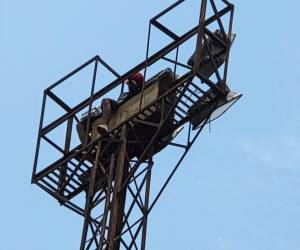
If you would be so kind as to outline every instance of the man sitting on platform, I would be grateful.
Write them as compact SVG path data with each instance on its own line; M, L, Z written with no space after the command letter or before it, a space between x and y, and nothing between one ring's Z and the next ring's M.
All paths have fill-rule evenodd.
M122 92L119 97L117 101L109 98L104 98L102 101L100 106L96 107L91 110L91 116L89 130L90 131L92 127L93 122L101 117L102 119L101 124L97 125L97 131L102 135L106 134L108 130L108 125L112 116L112 113L116 110L119 105L129 99L133 96L137 94L141 91L143 82L144 82L144 78L141 73L137 72L127 79L125 82L128 88L128 92ZM83 114L80 122L76 126L79 137L82 144L84 145L90 141L85 142L86 137L86 133L88 118L88 112Z

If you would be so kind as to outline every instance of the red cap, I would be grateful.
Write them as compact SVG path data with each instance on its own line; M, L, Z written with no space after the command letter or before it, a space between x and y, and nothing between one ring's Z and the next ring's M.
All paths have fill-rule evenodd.
M134 81L136 81L134 82L138 85L142 85L144 81L144 79L143 75L139 72L136 73L132 75L132 76L127 79Z

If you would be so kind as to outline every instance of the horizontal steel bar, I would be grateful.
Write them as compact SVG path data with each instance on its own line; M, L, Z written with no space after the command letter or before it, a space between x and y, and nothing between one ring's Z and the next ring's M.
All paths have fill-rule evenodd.
M121 76L109 65L99 56L98 55L97 59L101 64L113 74L117 77L119 78Z
M167 13L168 12L173 9L177 6L181 4L181 3L185 1L186 0L179 0L173 4L158 14L151 19L151 21L154 20L156 20Z
M46 93L45 94L48 96L59 105L68 112L72 109L56 95L54 93L49 90L44 92Z
M160 23L158 21L154 20L152 21L151 22L152 26L153 25L161 31L171 38L175 40L179 39L179 36L178 36L170 30Z
M190 70L193 68L189 66L179 62L177 62L173 60L166 57L162 57L163 60L165 60L169 62L185 68Z
M88 61L77 68L62 78L47 88L45 91L48 91L52 89L60 84L75 74L95 61L100 58L98 55L94 57L89 60Z

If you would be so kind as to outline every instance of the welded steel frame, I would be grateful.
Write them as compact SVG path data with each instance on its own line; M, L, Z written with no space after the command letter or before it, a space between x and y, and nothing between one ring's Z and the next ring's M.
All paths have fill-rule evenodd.
M175 3L151 19L149 23L148 41L145 60L121 76L98 55L88 61L49 87L44 92L38 137L32 176L32 182L36 184L59 201L61 205L65 206L84 217L84 223L80 249L104 249L108 250L129 249L145 249L148 216L185 156L199 135L208 120L198 129L196 133L192 133L192 125L187 111L191 105L186 103L192 98L186 93L193 93L194 98L199 99L205 92L200 85L194 83L194 79L200 79L201 83L215 90L220 96L224 96L228 92L227 81L227 71L229 58L230 40L232 30L234 6L226 0L218 0L226 5L223 9L218 10L215 4L216 0L203 0L201 6L199 24L191 29L181 36L176 35L173 31L159 22L159 18L171 11L186 0L180 0ZM148 106L141 108L139 114L143 114L150 106L159 104L161 108L165 106L167 98L176 92L176 97L166 115L162 111L159 123L153 124L149 123L144 126L155 126L156 131L152 139L147 143L140 141L136 134L136 140L129 140L126 136L130 130L134 134L134 124L141 122L138 118L138 114L125 121L107 137L100 138L83 147L79 145L71 150L70 145L73 123L79 121L77 113L88 107L89 114L88 125L91 118L90 114L94 102L115 88L123 84L123 82L136 72L143 71L146 77L148 67L154 64L159 60L163 60L174 63L174 75L177 67L183 67L187 69L187 73L177 78L172 89L163 94L153 103ZM171 113L175 113L174 129L186 124L188 128L188 135L186 139L186 144L167 143L185 150L153 201L149 201L151 177L151 171L154 165L153 160L153 146L160 140L159 135ZM86 67L94 64L94 70L90 96L74 107L68 106L63 100L53 93L53 89ZM202 43L209 49L207 42L208 38L218 42L226 47L226 55L223 75L219 72L214 57L209 53L209 60L214 69L214 73L217 77L217 82L213 82L209 77L202 74L198 67L202 60L201 55ZM41 140L44 140L64 155L60 159L37 172L37 166ZM197 36L195 64L191 67L179 61L177 57L180 46L193 36ZM151 31L154 27L173 39L172 42L151 56L149 54ZM51 99L66 111L66 113L44 127L43 124L47 97ZM95 93L95 86L98 64L103 66L117 78L100 90ZM48 138L47 134L63 123L67 123L64 149L59 146L55 142ZM111 155L109 173L103 167L106 163L101 161L101 155L105 153L106 148L101 146L104 142L111 145L116 145L116 149ZM143 147L143 152L138 159L129 159L127 149L128 144L133 144L139 147ZM90 173L88 187L83 187L75 177L83 168ZM86 191L86 203L81 205L76 204L71 200L82 191ZM97 174L100 170L106 178L106 186L98 191L97 187ZM208 27L212 22L217 22L223 35L223 39L215 35ZM142 215L134 222L130 224L129 219L133 208L138 208ZM86 164L88 153L95 151L96 155L94 163L90 165ZM229 15L228 31L225 29L221 19L225 15ZM102 214L95 217L91 215L100 205L104 209ZM210 3L215 13L207 18L206 7ZM125 207L126 195L133 197L127 211ZM172 51L176 51L175 61L165 56ZM73 193L67 192L74 184L78 185ZM126 172L117 174L121 168Z

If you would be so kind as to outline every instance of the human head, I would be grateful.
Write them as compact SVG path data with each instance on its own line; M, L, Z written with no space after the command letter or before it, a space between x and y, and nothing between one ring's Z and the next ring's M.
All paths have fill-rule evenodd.
M142 74L139 72L136 73L129 77L127 81L126 82L126 83L128 86L129 91L131 92L140 91L142 87L143 81L144 83L144 78Z

